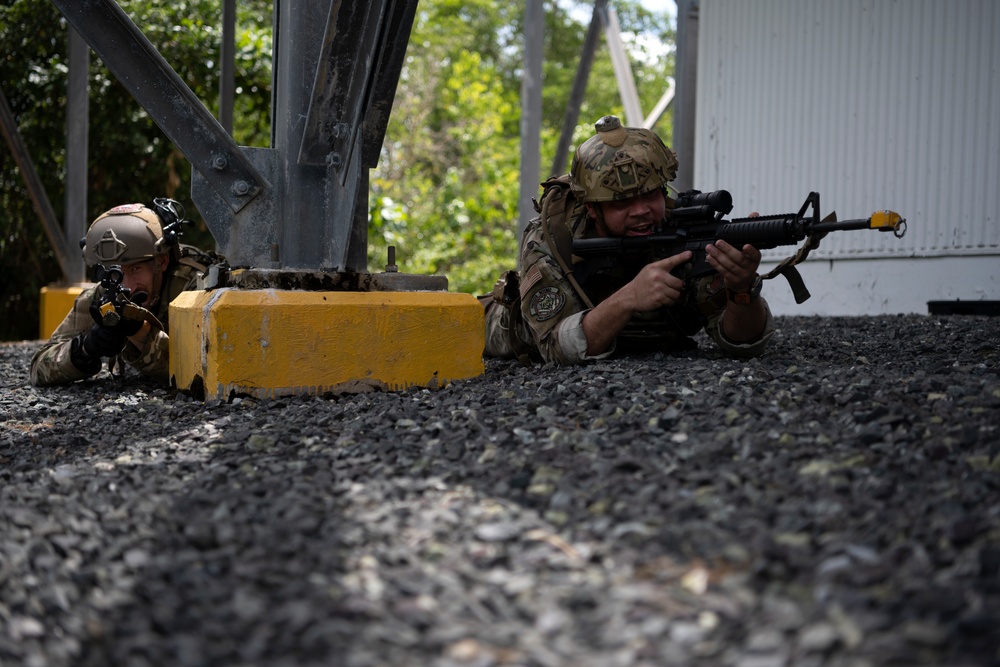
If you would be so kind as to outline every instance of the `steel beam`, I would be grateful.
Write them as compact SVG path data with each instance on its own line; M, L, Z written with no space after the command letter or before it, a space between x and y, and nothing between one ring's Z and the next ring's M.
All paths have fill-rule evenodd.
M53 209L18 129L16 120L0 86L0 129L11 151L27 187L32 203L52 246L63 275L68 276L72 260L67 253L64 234L58 222Z
M272 149L244 149L244 153L273 184L272 190L235 214L228 213L198 175L192 181L192 195L231 265L271 269L367 271L368 170L377 164L416 8L417 0L376 0L370 3L320 2L313 0L276 0L274 10L274 44L272 118Z
M633 127L640 127L643 121L643 116L633 75L627 53L621 40L620 27L616 11L613 6L607 6L599 13L605 26L605 35L626 117L626 125Z
M235 142L129 18L113 0L51 0L55 5L168 137L234 212L238 211L269 186L268 182L241 152Z
M565 173L568 169L567 163L569 150L581 108L600 36L600 29L602 22L600 16L607 4L607 0L596 0L592 17L586 34L565 115L555 156L550 173L555 176Z
M661 97L653 109L643 122L642 128L652 129L662 116L672 105L675 95L675 88L672 80L668 84L668 88Z
M418 2L414 0L393 0L382 24L378 55L375 65L375 76L368 89L363 126L362 151L362 165L368 169L377 166L407 49ZM365 229L367 229L367 213L365 219Z
M69 27L69 60L67 106L66 181L65 190L64 233L63 243L71 260L66 268L65 277L69 283L81 283L86 277L85 264L79 246L79 240L85 235L89 220L87 208L88 170L89 84L90 49L83 38L73 29Z
M696 106L697 88L697 65L699 10L698 0L676 0L677 10L676 96L674 101L673 148L677 152L680 163L675 184L679 192L694 187Z
M404 58L417 4L414 0L384 0L380 2L354 3L335 0L331 4L323 40L323 50L316 70L306 124L298 156L298 163L316 165L334 164L343 185L348 173L339 167L348 163L356 135L362 134L362 166L368 168L376 166Z
M525 8L524 63L521 93L521 165L518 238L522 237L530 219L536 215L532 199L538 196L540 177L540 147L542 104L542 69L544 37L544 10L542 0L527 0Z
M381 26L388 2L357 3L334 0L330 4L322 44L322 51L315 72L305 129L298 151L299 164L334 166L342 185L347 180L347 170L340 168L350 162L355 137L360 133L369 82L374 74Z
M276 195L274 203L278 222L278 267L300 269L317 268L344 269L357 180L341 182L337 172L358 173L357 154L352 148L343 151L340 162L314 164L298 159L308 127L313 85L324 49L323 41L333 2L320 3L313 0L275 0L272 132L275 162ZM339 212L344 219L336 220Z

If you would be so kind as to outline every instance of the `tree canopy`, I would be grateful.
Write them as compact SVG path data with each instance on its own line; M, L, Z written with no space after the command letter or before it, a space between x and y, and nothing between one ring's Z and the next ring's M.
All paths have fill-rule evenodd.
M394 245L403 272L447 275L452 291L487 292L499 272L516 263L520 159L520 96L523 49L523 3L499 3L492 0L420 0L378 167L372 171L369 204L369 265L374 272L384 266L386 245ZM96 56L90 63L88 219L117 204L166 196L180 200L200 228L187 234L184 241L209 247L212 240L190 200L191 166ZM59 219L63 219L66 123L67 24L49 0L9 0L0 7L0 84L16 117L21 134ZM4 147L0 152L0 339L23 339L37 336L39 288L61 279L59 267L10 152ZM217 114L219 57L221 42L221 1L120 0L119 4L208 108ZM239 145L268 147L270 138L271 70L271 2L244 0L237 2L235 138ZM552 161L592 6L570 0L546 1L541 167L546 173ZM661 48L674 42L668 16L648 12L635 0L615 0L620 22L629 44L632 65L644 111L653 108L673 71L673 55ZM624 114L609 56L602 40L589 81L575 140L588 138L598 117L609 113ZM656 128L666 140L671 136L668 116Z

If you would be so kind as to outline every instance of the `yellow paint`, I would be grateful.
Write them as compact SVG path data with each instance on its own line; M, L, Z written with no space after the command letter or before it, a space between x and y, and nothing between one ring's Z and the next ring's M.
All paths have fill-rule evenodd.
M39 339L48 339L66 316L72 309L75 300L80 293L91 286L91 284L78 284L69 286L59 286L51 285L40 289Z
M454 380L476 377L485 372L482 357L485 333L482 305L469 294L441 292L322 292L220 289L209 292L183 292L170 305L170 372L178 388L188 390L199 376L204 383L206 398L226 398L233 392L263 397L382 387L395 391L411 386L438 387Z

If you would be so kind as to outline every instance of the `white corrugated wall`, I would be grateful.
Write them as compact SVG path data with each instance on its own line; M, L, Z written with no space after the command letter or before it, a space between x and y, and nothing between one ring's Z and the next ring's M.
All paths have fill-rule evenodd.
M703 190L725 188L733 194L736 214L796 211L811 190L821 193L821 214L836 210L840 219L866 217L876 209L889 208L906 216L909 230L903 240L874 232L848 232L829 235L803 271L815 298L802 307L791 302L788 290L768 289L768 298L776 312L794 314L842 314L926 312L926 300L1000 300L1000 34L1000 2L993 0L701 0L696 127L695 186ZM772 258L788 253L774 250L765 256Z

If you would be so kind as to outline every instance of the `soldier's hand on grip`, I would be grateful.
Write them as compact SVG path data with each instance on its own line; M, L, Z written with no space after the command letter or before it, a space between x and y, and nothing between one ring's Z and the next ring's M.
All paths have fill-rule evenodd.
M685 282L683 278L674 275L674 270L691 260L692 254L688 251L647 264L630 284L633 289L635 311L644 312L665 306L673 306L680 302L683 297Z
M723 240L719 240L706 246L706 260L723 278L726 287L733 291L740 292L748 290L756 278L761 259L761 252L747 243L741 248L737 248Z
M130 319L123 316L121 306L112 302L99 302L96 298L90 305L89 311L97 327L115 332L116 335L121 335L123 339L136 334L144 324L143 320Z
M70 357L72 364L81 371L91 375L100 370L102 358L116 356L125 348L126 336L123 331L95 324L90 330L77 336L71 340Z
M112 328L95 325L89 331L80 335L82 348L85 354L93 358L112 357L120 353L124 347L127 336L117 327Z

